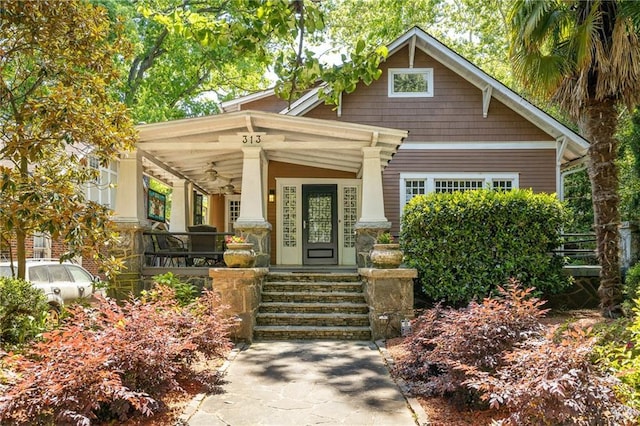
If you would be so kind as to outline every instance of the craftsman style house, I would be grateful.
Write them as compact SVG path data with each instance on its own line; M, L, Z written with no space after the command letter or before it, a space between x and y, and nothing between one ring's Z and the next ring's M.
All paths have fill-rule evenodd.
M403 207L411 197L433 191L448 191L481 188L531 188L535 191L562 194L563 173L584 159L588 142L419 28L413 28L389 45L389 54L380 79L367 86L360 84L353 93L343 94L337 107L323 105L314 89L289 106L268 90L224 103L222 114L139 126L138 150L123 155L119 165L115 209L118 222L147 228L159 212L151 213L142 175L150 176L173 186L170 231L184 232L191 224L206 223L221 231L241 233L251 238L259 255L258 265L361 265L371 237L386 229L397 235ZM207 211L201 208L206 197Z

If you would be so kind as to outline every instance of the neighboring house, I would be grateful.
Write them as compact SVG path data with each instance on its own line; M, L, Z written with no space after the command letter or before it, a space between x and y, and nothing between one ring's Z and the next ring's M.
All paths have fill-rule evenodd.
M142 175L152 176L173 186L171 231L183 231L194 222L196 197L209 196L207 222L222 231L236 231L252 237L262 258L261 265L361 264L371 236L387 228L397 235L403 206L411 197L433 191L448 191L481 188L531 188L537 192L555 192L562 198L562 173L582 161L589 145L587 141L417 27L412 29L389 45L389 54L380 79L367 86L360 84L352 94L343 94L337 107L323 105L314 89L289 106L270 91L261 92L222 104L225 114L139 126L140 139L135 152L121 156L116 211L119 222L148 226Z

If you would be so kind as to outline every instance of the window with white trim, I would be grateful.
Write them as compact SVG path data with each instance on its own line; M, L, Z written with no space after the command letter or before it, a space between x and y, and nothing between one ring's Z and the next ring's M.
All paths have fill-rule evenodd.
M433 192L444 193L451 193L455 191L466 191L486 188L497 190L511 190L519 187L519 177L518 173L438 173L434 174L414 173L401 173L400 178L400 193L405 195L400 197L400 212L404 207L413 197Z
M95 180L87 184L87 191L86 195L89 200L106 206L112 209L115 209L116 192L115 185L117 181L117 162L112 162L106 167L100 165L98 159L90 156L89 161L90 167L98 171L98 178Z
M404 187L405 189L404 194L405 192L405 203L411 200L415 196L420 195L424 195L426 190L426 179L406 179Z
M390 68L388 76L389 83L388 88L388 97L433 97L433 68Z

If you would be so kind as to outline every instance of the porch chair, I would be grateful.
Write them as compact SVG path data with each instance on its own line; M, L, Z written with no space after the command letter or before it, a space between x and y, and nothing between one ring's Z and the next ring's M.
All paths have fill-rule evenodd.
M222 263L223 244L223 240L219 239L219 235L190 235L190 258L188 263L193 266L214 266ZM217 228L209 225L195 225L188 227L189 232L217 232Z
M152 236L152 240L154 244L154 255L151 263L158 266L186 266L188 257L186 248L184 242L180 239L167 233L154 233Z

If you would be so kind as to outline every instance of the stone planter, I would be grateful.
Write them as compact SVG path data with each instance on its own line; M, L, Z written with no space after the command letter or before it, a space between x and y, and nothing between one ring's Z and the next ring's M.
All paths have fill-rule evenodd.
M251 268L255 265L256 255L253 249L253 243L227 243L227 248L222 256L227 267L232 268Z
M391 269L398 268L402 262L403 258L403 252L399 249L399 244L395 243L393 244L374 244L370 254L370 258L374 268L383 269Z

